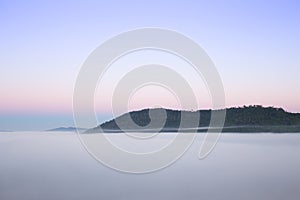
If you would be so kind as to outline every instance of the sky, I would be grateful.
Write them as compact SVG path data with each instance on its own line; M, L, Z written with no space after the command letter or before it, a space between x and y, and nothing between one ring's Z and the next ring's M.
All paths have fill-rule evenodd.
M79 1L28 1L0 0L0 7L0 95L0 129L21 131L42 130L60 126L73 126L72 109L72 100L75 81L82 65L91 52L106 40L120 33L134 29L148 27L155 27L173 30L183 34L191 38L203 48L214 62L223 82L226 98L226 107L258 104L269 106L282 107L289 112L300 112L300 93L298 87L300 83L299 75L300 71L300 5L299 1L246 1L231 0L225 1L187 1ZM176 107L176 99L170 97L160 89L148 87L144 93L137 94L131 101L130 108L137 109L160 102L147 102L147 94L156 92L166 95L164 99L171 99L164 102L162 106ZM112 115L105 103L99 103L97 110L99 122L110 119ZM199 108L209 108L211 104L204 93ZM154 52L148 52L147 57L158 57ZM114 72L111 72L111 79L107 78L108 82L113 79ZM187 73L187 79L192 78L192 73ZM104 93L100 95L110 97Z

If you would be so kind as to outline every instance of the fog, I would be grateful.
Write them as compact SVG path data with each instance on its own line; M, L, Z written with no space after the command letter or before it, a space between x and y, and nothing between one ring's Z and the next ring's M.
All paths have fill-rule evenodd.
M76 134L72 133L54 132L13 132L9 133L0 133L0 199L44 200L61 199L67 200L84 199L164 199L175 199L236 200L247 199L251 200L300 199L300 134L236 134L224 133L216 146L209 156L202 160L198 159L199 150L204 134L198 134L196 140L188 151L174 164L162 170L152 173L138 175L122 173L111 169L101 164L87 153ZM108 136L114 141L127 144L126 139L120 139L125 136L119 134ZM166 133L162 137L158 137L157 142L164 141L175 136L170 133Z

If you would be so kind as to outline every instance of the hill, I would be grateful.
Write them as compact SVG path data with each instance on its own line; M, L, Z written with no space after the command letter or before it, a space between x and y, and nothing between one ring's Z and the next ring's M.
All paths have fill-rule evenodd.
M116 123L116 119L121 127L127 131L140 131L151 132L162 126L157 123L153 123L151 128L148 126L150 122L149 112L151 112L158 123L165 120L161 114L163 110L167 114L164 126L159 132L177 132L179 127L182 113L190 117L191 119L200 115L198 126L186 126L184 131L188 132L193 129L197 129L198 132L204 132L208 131L207 127L209 126L211 114L213 112L218 112L221 110L209 110L187 111L172 110L160 108L155 109L145 109L126 113L112 120L106 122L94 128L87 130L86 133L94 133L103 131L106 132L123 132ZM287 112L281 108L267 107L257 105L255 106L248 106L233 108L226 108L226 117L223 132L279 132L277 133L286 132L300 132L300 113L291 113ZM130 117L138 125L142 127L147 127L147 129L137 130L129 124L128 117ZM209 131L215 131L212 127Z
M84 131L87 129L72 127L57 127L59 128L55 128L47 130L45 130L49 132L54 131L69 132L74 132L78 130L80 131Z
M0 130L0 132L14 132L11 130Z

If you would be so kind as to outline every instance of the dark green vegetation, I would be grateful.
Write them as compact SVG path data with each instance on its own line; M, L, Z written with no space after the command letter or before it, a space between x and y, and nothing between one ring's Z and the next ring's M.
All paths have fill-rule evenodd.
M86 133L101 132L101 128L105 132L122 132L122 130L130 131L151 132L162 126L156 122L165 121L163 128L159 132L177 132L180 124L181 115L187 115L189 119L196 119L200 116L199 124L191 126L187 125L179 131L189 132L192 130L197 130L197 132L207 132L212 112L220 112L220 110L210 110L188 111L181 111L158 108L156 109L145 109L124 114L115 119L106 122L94 128L87 131ZM276 133L293 132L300 132L300 113L290 113L285 111L281 108L266 107L258 106L243 106L245 107L231 108L226 109L226 117L223 132L272 132ZM138 129L132 126L128 121L129 116L139 127ZM150 121L149 111L151 111L154 120L151 126L149 126L151 119ZM162 111L165 111L167 115L166 119L161 115ZM213 133L216 129L212 127L208 130ZM118 125L121 125L122 129L120 129ZM118 121L118 124L115 122Z

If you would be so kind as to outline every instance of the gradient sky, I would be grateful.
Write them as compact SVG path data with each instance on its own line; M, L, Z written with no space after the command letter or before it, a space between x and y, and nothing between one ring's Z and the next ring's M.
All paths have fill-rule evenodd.
M19 130L41 130L61 126L72 126L72 97L75 80L82 64L89 54L99 45L107 39L119 33L133 29L145 27L159 27L174 30L189 36L203 47L214 62L222 78L225 89L227 107L254 104L271 105L295 112L300 112L300 80L299 76L300 72L300 5L299 1L213 1L114 1L21 1L1 0L0 5L0 51L1 55L0 64L0 129ZM110 119L111 113L104 107L99 106L99 121ZM137 100L138 94L134 101L137 107L147 106L147 102L142 103ZM209 107L209 103L204 103L202 107Z

